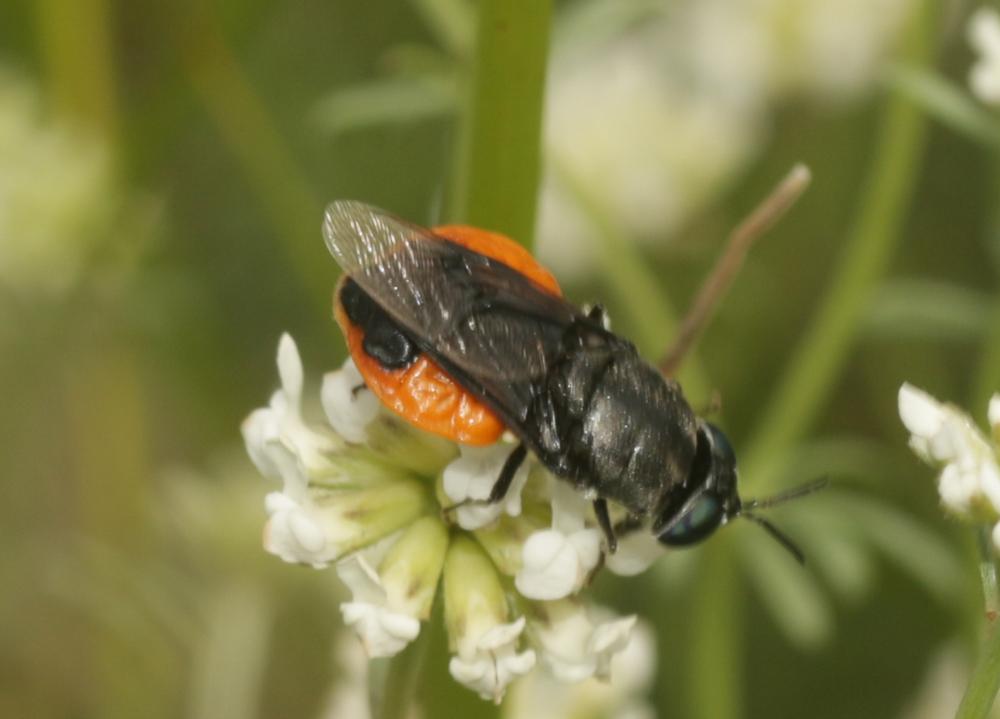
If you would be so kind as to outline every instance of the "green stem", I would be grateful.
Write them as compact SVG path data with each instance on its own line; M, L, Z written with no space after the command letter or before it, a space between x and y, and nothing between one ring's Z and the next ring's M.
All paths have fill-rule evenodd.
M40 0L37 5L41 45L47 70L50 93L58 110L100 134L106 140L113 140L117 124L117 107L113 66L111 33L112 21L108 0L79 0L69 3L58 0Z
M742 715L742 641L740 586L734 567L733 549L727 536L718 536L705 546L699 567L695 604L691 619L691 629L687 642L690 648L689 662L690 680L689 710L685 715L699 719L736 719Z
M980 656L973 670L971 678L956 714L956 719L983 719L989 715L1000 686L1000 629L994 620L988 628L988 635L982 647Z
M210 10L198 4L184 4L187 16L180 39L185 50L182 54L191 81L225 143L241 165L276 233L280 237L290 262L312 297L327 307L332 285L331 264L316 261L324 255L320 234L322 206L265 104L261 100L233 53Z
M977 529L977 545L979 556L980 576L983 594L984 608L987 617L992 621L1000 614L1000 587L998 587L998 578L997 563L994 556L991 527L982 526Z
M759 429L742 461L743 472L753 480L755 491L761 491L779 477L792 445L810 426L830 394L840 370L847 359L861 319L897 245L916 180L925 137L925 118L910 100L896 93L888 100L875 146L871 174L862 189L862 204L830 287L812 323L799 345L762 418ZM903 40L900 61L913 68L931 64L936 26L934 21L939 3L926 0L914 12Z
M425 622L418 637L404 650L392 658L374 660L370 661L370 691L372 714L373 719L405 719L411 715L413 701L430 641L431 627Z
M552 4L551 0L483 0L479 6L478 31L471 86L458 149L451 202L453 219L505 233L530 248L533 240L540 169L540 151L544 86Z
M540 171L539 162L542 107L552 0L484 0L480 3L475 61L466 112L456 157L457 163L453 180L451 219L506 233L526 246L532 246ZM398 719L409 715L420 679L422 662L432 631L425 625L419 638L404 651L380 666L372 663L372 715L378 719ZM450 708L458 715L459 701Z

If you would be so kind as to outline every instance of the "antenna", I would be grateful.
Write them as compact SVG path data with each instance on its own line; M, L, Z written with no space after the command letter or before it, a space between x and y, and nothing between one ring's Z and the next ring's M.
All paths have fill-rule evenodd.
M787 535L768 520L755 514L748 512L742 512L740 516L746 517L763 528L787 550L795 557L799 564L805 565L805 556L795 543Z
M828 477L824 476L801 485L762 499L754 499L745 501L741 507L745 510L750 510L768 508L796 499L800 498L821 490L828 486L830 482Z
M828 486L830 480L826 477L822 477L812 481L760 500L749 500L743 504L737 516L745 517L763 528L788 551L792 554L800 564L805 565L805 556L791 538L771 522L762 516L755 514L752 510L769 508L816 492Z

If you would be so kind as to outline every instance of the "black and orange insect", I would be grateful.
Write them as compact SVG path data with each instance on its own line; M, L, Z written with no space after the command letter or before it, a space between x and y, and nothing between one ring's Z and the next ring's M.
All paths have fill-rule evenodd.
M742 502L737 491L736 459L722 430L695 415L677 383L643 360L632 343L610 331L600 306L584 311L564 299L556 281L523 247L501 235L466 226L420 227L358 201L336 201L327 208L323 228L327 246L345 273L336 291L335 316L344 331L351 354L368 387L388 407L417 426L459 442L476 445L493 443L508 428L521 442L504 464L487 502L500 502L529 450L556 476L570 482L591 499L610 552L616 551L618 533L648 526L663 544L678 546L699 542L736 516L747 516L763 526L801 559L799 551L772 525L749 510L787 499L792 493L760 502ZM626 519L612 525L608 500L624 507Z

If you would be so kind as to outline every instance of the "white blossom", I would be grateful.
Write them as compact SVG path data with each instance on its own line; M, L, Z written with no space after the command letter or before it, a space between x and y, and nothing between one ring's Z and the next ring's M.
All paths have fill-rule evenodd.
M452 539L444 567L444 609L451 647L454 653L449 665L450 672L455 679L485 698L499 702L511 681L531 670L536 658L533 649L518 651L517 645L526 624L524 616L510 620L508 604L504 588L493 564L478 543L466 536L459 536Z
M308 564L316 568L324 568L336 554L328 551L328 544L325 531L310 514L307 508L297 502L285 493L271 492L265 499L265 507L269 520L265 527L264 540L264 549L287 562Z
M467 637L460 642L457 654L450 659L449 670L453 678L475 691L484 699L491 699L498 703L511 681L530 672L535 664L536 658L534 650L516 651L516 645L526 623L524 616L512 622L493 626L474 637Z
M385 540L338 563L336 572L352 591L352 601L340 605L345 623L353 627L371 657L391 656L397 653L418 635L420 621L429 618L448 543L447 530L438 517L426 516L411 524L399 537Z
M522 566L515 578L515 585L521 594L531 599L548 600L560 599L576 592L582 587L601 558L601 530L584 526L589 503L566 482L552 479L552 527L532 534L525 542L522 553Z
M498 443L487 447L460 446L460 456L447 465L443 474L443 486L446 496L456 504L465 503L453 510L458 525L468 531L491 525L502 513L517 517L521 512L521 493L528 476L528 461L523 462L517 471L505 497L501 502L490 504L486 502L506 460L515 448L507 443Z
M544 707L544 716L567 719L599 716L614 717L618 719L654 719L657 712L640 697L647 691L656 671L656 644L651 628L640 620L631 629L629 642L618 652L613 654L608 678L600 679L596 677L573 683L562 682L550 672L533 672L531 676L516 685L510 697L505 701L502 716L506 719L534 719L539 716L539 707ZM544 655L540 659L541 665L549 665Z
M352 601L343 603L340 607L345 623L352 628L359 637L365 650L369 657L387 657L395 655L418 636L421 624L417 618L404 612L394 611L387 607L388 599L387 593L377 573L368 563L362 555L356 555L337 564L337 574L351 591L353 596Z
M971 69L969 75L969 81L972 92L983 103L994 105L1000 104L1000 16L995 9L983 5L973 13L969 20L967 31L969 43L978 55L978 59Z
M642 573L655 561L665 554L666 548L648 529L642 528L618 537L618 545L616 553L605 556L605 567L612 572L620 576L632 576Z
M306 474L321 472L329 467L328 455L339 448L339 442L334 434L313 426L304 419L302 412L302 398L304 375L301 359L295 341L286 333L280 338L277 359L281 388L273 393L268 407L256 410L245 421L242 428L249 455L261 472L267 477L287 479L279 469L282 462L280 456L289 452L302 467Z
M348 442L361 443L366 440L366 428L378 415L380 407L377 397L365 387L363 379L352 359L348 358L339 370L324 375L321 391L321 400L327 419L335 431Z
M540 658L556 678L564 682L579 682L591 677L609 679L612 658L628 646L632 629L636 621L635 615L594 624L584 609L574 602L561 601L543 604L544 617L531 623L531 632L539 651Z
M922 459L941 468L938 485L942 503L948 510L962 518L995 521L1000 518L1000 469L994 448L965 413L950 405L941 403L925 392L905 383L899 390L899 413L904 424L911 434L910 446Z

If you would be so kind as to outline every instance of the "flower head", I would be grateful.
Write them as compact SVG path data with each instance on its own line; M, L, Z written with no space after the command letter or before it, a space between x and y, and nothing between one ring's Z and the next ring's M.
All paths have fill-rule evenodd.
M997 439L1000 434L1000 395L994 395L990 400L988 414L993 436L989 439L978 429L968 415L952 405L941 403L925 392L905 383L899 390L899 412L903 423L911 434L910 446L923 460L939 468L938 488L942 504L950 513L963 520L996 524L993 535L995 544L1000 552L1000 466L998 466Z
M368 389L351 361L324 376L319 397L326 423L311 420L303 367L294 341L286 334L279 341L278 364L281 386L267 406L251 413L241 428L250 458L262 474L282 487L265 497L264 549L286 561L320 569L332 565L353 596L340 607L345 624L354 629L368 657L392 657L415 639L430 616L435 595L442 586L446 626L453 655L448 668L454 678L486 699L500 701L513 680L532 671L540 659L547 671L564 682L607 676L612 658L627 648L635 618L594 620L578 596L602 561L602 536L587 502L567 483L554 478L529 460L519 469L504 500L492 505L485 502L514 445L505 441L486 448L458 447L414 429L383 409ZM615 561L633 573L648 565L654 553L630 549L633 540L624 536Z

